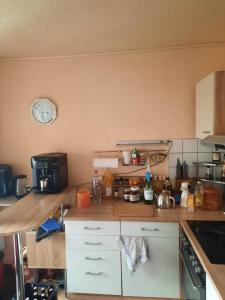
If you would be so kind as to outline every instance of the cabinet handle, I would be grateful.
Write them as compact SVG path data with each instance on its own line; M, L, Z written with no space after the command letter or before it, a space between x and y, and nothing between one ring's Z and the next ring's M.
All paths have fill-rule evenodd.
M104 273L100 272L94 273L95 272L91 272L87 271L89 272L85 272L85 275L102 275Z
M85 230L99 230L102 228L100 227L90 227L86 226L82 228Z
M90 242L86 242L83 244L88 245L95 245L93 246L97 245L101 245L103 243L99 242L94 243Z
M159 231L159 228L141 228L142 231Z
M209 131L203 131L204 134L210 134L212 132L208 130Z
M94 257L85 257L85 260L90 260L97 261L102 260L102 257L92 258Z

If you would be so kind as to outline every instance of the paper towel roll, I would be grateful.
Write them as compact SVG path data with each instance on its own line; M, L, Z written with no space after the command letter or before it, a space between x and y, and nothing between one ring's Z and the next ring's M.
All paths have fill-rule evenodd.
M96 168L118 168L119 160L118 158L94 158L93 163L93 167Z

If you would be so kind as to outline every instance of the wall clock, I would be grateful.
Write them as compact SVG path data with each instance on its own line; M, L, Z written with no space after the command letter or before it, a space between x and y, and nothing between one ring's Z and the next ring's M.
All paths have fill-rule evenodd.
M45 125L51 124L56 118L57 116L56 106L54 103L47 99L37 99L32 103L31 108L31 114L33 119L40 124Z

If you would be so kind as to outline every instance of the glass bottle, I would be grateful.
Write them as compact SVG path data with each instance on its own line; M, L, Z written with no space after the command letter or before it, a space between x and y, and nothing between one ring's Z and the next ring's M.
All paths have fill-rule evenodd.
M113 179L113 175L110 170L111 169L107 168L104 175L104 179L103 181L105 188L106 193L106 197L111 197L112 195L112 191Z
M92 178L92 195L93 203L97 203L101 202L101 184L100 179L98 175L98 171L96 170L95 169L94 174Z
M172 184L170 178L167 176L165 180L163 189L168 192L170 192L170 196L172 193Z
M201 182L199 181L197 181L194 194L195 205L196 209L199 209L203 207L203 197L204 193L203 190L203 186Z
M151 174L149 158L147 158L147 169L145 175L146 185L144 189L144 200L145 204L153 204L154 192L151 184L152 174Z
M225 181L225 153L224 155L223 166L222 165L221 179L223 181Z
M154 192L151 185L151 182L146 182L146 185L144 189L144 203L148 205L149 205L153 204L154 194Z
M139 163L139 154L137 149L135 148L133 148L131 152L132 164L134 165L138 165Z
M211 173L210 166L207 166L206 168L205 179L212 179L212 174Z

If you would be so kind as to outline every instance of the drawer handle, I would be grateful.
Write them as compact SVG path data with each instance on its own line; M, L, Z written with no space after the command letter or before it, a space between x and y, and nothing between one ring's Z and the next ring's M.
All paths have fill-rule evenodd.
M100 242L92 243L94 242L86 242L83 244L88 245L92 245L95 246L103 244Z
M102 257L92 258L94 257L85 257L85 260L90 260L97 261L102 260Z
M203 131L204 134L210 134L212 132L208 130L207 131Z
M104 273L100 272L94 273L95 272L86 272L85 275L102 275Z
M159 228L146 228L142 227L141 230L142 231L159 231Z
M86 226L82 228L85 230L99 230L102 228L100 227L90 227Z

